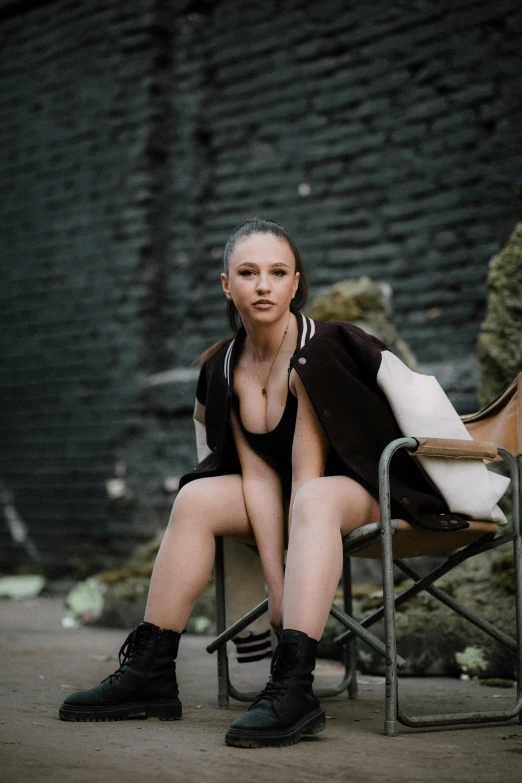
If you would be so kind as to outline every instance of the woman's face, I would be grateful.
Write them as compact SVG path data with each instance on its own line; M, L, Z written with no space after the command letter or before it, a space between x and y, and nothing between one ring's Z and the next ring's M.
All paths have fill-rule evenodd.
M232 300L243 320L267 323L273 323L287 313L292 299L298 289L299 273L295 271L295 260L292 250L285 241L269 233L260 233L239 239L229 261L228 274L221 274L221 281L227 299Z

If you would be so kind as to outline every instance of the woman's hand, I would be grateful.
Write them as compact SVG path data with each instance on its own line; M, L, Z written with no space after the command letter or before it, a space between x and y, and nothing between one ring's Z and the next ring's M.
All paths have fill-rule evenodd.
M268 599L268 615L269 621L274 631L280 631L283 627L283 591L278 589L279 590L269 590Z

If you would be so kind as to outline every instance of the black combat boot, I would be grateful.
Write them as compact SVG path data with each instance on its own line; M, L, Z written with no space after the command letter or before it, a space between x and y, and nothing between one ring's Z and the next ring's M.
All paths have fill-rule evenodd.
M293 744L299 741L303 735L315 734L324 729L326 724L325 714L312 690L313 676L316 660L317 641L298 630L286 629L277 634L278 640L271 666L271 677L265 688L257 697L247 712L233 722L226 733L225 738L226 744L241 747L284 746Z
M92 689L71 694L66 698L59 711L59 716L62 720L79 721L97 721L155 717L165 720L179 719L182 715L182 705L178 697L175 663L181 634L170 630L161 629L149 622L142 622L127 638L119 652L120 668Z

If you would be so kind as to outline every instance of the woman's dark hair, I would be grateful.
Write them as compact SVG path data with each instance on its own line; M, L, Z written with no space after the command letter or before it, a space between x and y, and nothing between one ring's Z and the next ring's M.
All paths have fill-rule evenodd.
M273 220L266 218L255 217L247 220L234 229L225 246L223 258L225 275L229 273L229 261L238 243L242 238L261 233L271 234L285 242L293 253L296 267L295 271L300 273L297 291L290 305L291 312L298 313L306 303L308 292L308 285L299 250L286 230L279 224ZM232 300L227 300L227 319L233 333L237 335L240 319L239 314ZM200 365L230 338L226 338L208 348L198 357L195 364Z

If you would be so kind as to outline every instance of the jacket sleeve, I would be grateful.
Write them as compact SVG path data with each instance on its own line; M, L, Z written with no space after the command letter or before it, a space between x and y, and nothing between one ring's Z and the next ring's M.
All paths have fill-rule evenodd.
M473 440L446 394L435 377L417 373L411 370L397 357L386 350L376 380L385 393L402 433L406 437L426 437ZM509 485L510 479L488 470L482 461L469 459L452 460L421 456L416 457L431 480L438 488L452 512L465 515L477 520L490 520L502 525L507 524L507 519L497 504Z
M198 463L202 462L211 452L207 442L205 422L206 399L207 387L207 366L205 362L201 369L196 390L196 396L193 417L195 428L197 453Z

